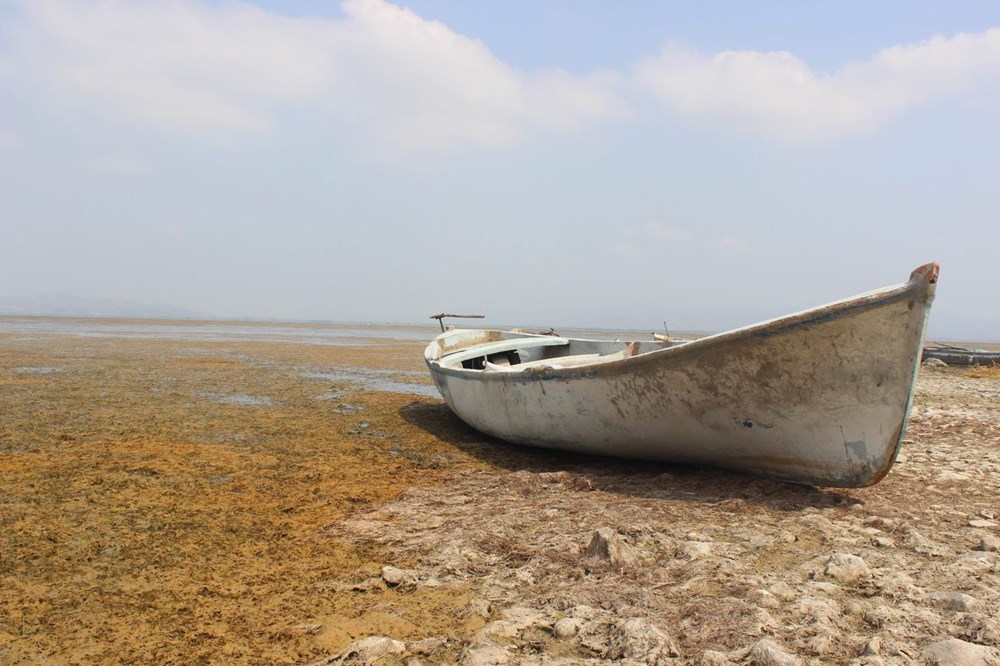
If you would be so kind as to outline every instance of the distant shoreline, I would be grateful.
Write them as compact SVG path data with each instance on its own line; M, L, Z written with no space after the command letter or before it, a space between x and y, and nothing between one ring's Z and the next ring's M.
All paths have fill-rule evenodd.
M283 328L296 327L313 330L326 328L337 330L365 328L367 333L380 329L406 329L411 333L417 330L426 331L428 339L438 333L437 324L381 321L377 322L242 318L180 317L145 317L63 314L22 314L0 313L0 330L8 330L10 326L4 326L3 322L16 320L74 322L85 324L143 326L184 326L197 327L220 326L239 326L263 328L278 326ZM657 331L630 328L580 327L561 327L561 333L584 337L589 333L602 337L646 337ZM967 338L927 337L925 342L991 350L1000 350L1000 341L972 340ZM695 331L675 330L670 333L679 337L702 337L715 334L717 331ZM516 326L506 324L493 324L486 327L506 330ZM542 330L542 326L523 325L519 328Z
M189 317L110 316L105 315L0 313L0 331L12 332L12 327L3 323L17 320L75 322L82 324L98 324L104 326L124 325L133 326L188 326L192 327L225 326L302 328L311 330L332 329L336 330L365 328L367 332L380 329L406 329L407 338L417 331L425 332L428 339L437 334L438 328L435 323L390 322L386 321L370 322L319 320ZM600 337L647 337L656 331L630 328L580 327L562 327L559 332L585 338L588 333ZM1000 340L977 340L964 337L947 337L927 336L925 343L936 343L995 351L1000 350ZM693 331L675 330L670 333L679 337L702 337L714 334L714 331ZM486 327L506 330L515 326L495 323ZM520 328L541 330L545 327L520 324Z

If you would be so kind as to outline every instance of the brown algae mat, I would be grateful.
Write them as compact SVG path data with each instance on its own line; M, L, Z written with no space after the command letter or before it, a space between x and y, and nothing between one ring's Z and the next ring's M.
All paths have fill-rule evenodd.
M426 384L419 342L376 341L364 346L0 336L0 663L307 664L341 652L342 663L507 663L912 663L934 643L955 638L985 649L1000 646L1000 524L1000 376L950 369L921 371L905 453L884 482L867 490L827 490L793 486L727 472L565 455L504 445L463 426L436 398L363 390L341 378L345 368L372 368L388 380ZM369 636L388 637L369 651L344 648Z
M388 500L412 485L440 483L454 468L474 464L437 438L399 418L400 410L421 397L351 389L350 384L302 376L332 367L385 365L387 359L412 371L421 367L420 344L386 344L357 348L282 344L181 342L166 340L80 339L43 336L32 338L0 336L0 663L296 663L327 654L369 633L453 635L470 629L458 610L468 602L463 584L423 590L400 600L386 590L344 591L341 579L356 572L381 569L383 554L345 543L334 522L360 507Z

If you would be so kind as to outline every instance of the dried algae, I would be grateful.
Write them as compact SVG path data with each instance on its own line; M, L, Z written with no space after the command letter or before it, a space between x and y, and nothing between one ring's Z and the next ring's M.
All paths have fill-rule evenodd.
M407 487L441 481L447 466L480 465L398 416L416 397L367 391L302 377L304 370L334 366L401 367L399 358L418 365L420 344L388 342L359 348L259 343L224 343L0 335L0 663L203 663L262 664L299 663L333 652L359 637L374 633L445 636L472 630L461 615L468 594L461 584L400 595L382 585L353 590L349 582L392 561L392 554L348 545L331 525L355 509L390 499ZM337 410L338 400L316 399L332 391L361 409Z

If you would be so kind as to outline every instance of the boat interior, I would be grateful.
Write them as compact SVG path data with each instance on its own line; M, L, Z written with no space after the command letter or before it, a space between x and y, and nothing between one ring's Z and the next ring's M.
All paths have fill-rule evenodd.
M444 348L437 361L444 367L459 368L489 372L520 372L533 369L557 369L577 367L616 361L672 346L681 342L670 339L655 339L649 342L588 340L565 338L554 335L528 335L505 331L499 339L477 340L473 339L467 344ZM479 333L497 333L483 331Z

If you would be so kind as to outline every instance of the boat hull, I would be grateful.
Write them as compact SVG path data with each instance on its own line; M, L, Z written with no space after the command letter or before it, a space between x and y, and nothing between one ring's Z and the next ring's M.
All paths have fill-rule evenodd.
M445 401L460 418L476 429L509 442L586 453L730 468L788 481L821 486L856 487L876 484L891 468L905 431L927 314L933 297L938 267L929 265L916 270L908 283L765 323L607 363L571 368L540 368L522 372L489 372L450 367L439 360L449 344L445 333L429 346L426 355L431 374ZM476 340L475 335L463 330L457 339Z

